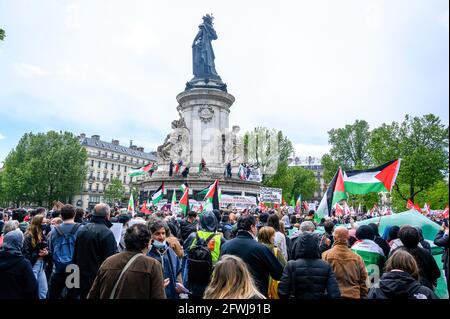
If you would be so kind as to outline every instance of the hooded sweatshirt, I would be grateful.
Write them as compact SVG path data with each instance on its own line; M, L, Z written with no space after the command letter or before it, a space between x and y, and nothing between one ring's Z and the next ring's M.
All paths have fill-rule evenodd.
M403 271L393 271L383 274L380 280L379 288L371 288L368 295L368 299L439 299L432 290L427 287L422 285L411 276L410 274Z
M4 237L4 241L0 251L0 299L38 299L38 285L30 263L22 254L23 233L18 229L7 233Z

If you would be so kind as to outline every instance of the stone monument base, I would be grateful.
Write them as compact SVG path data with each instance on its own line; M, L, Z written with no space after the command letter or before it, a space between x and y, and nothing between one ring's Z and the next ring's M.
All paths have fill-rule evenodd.
M190 175L186 178L177 175L170 177L161 177L153 176L140 184L140 190L146 192L150 195L160 187L162 182L164 182L164 198L169 202L172 200L167 195L169 191L171 196L173 190L177 190L177 200L179 200L181 196L181 192L180 187L183 183L187 183L189 187L189 195L190 199L197 199L195 195L200 191L207 187L217 179L219 180L219 185L222 194L229 195L252 196L256 197L259 195L261 183L242 180L235 178L226 178L212 174L207 175L205 174L199 174L195 175Z

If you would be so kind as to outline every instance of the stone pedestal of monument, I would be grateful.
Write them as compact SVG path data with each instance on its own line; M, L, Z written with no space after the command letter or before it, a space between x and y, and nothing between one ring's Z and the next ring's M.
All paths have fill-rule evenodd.
M229 131L229 118L230 108L235 99L231 94L217 89L197 88L192 88L177 95L177 100L179 104L178 110L185 121L186 125L190 132L190 153L189 160L193 169L198 172L198 166L203 158L206 163L207 168L210 172L217 173L223 173L226 163L225 139Z

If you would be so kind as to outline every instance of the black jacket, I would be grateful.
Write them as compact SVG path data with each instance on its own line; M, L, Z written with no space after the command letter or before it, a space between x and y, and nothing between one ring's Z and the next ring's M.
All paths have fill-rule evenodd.
M340 292L337 281L330 265L320 258L319 245L319 237L313 233L306 232L297 237L295 247L293 251L293 260L289 261L285 268L280 282L278 288L278 292L281 299L292 297L298 299L311 299L340 298Z
M196 232L198 223L196 219L193 223L189 223L186 219L184 219L180 221L180 228L181 238L184 242L192 232Z
M389 245L384 239L379 236L375 236L374 242L382 249L384 254L387 260L388 256L389 258L390 249L391 249Z
M434 294L432 290L427 287L422 285L409 274L402 271L390 271L392 272L382 274L379 284L379 288L374 287L369 290L368 299L438 299L438 297Z
M442 259L443 265L447 280L447 286L450 286L449 269L449 236L444 236L444 232L442 230L440 231L439 231L435 238L434 243L436 245L444 248L444 252L442 256Z
M30 261L22 255L15 255L5 251L0 251L0 299L38 299L38 283L33 273Z
M252 236L247 231L239 230L236 237L224 243L221 247L221 256L228 254L234 255L242 258L247 265L255 281L255 284L259 291L267 297L268 292L269 275L276 280L280 280L283 271L283 267L276 257L274 255L269 248L254 240Z
M39 257L39 253L40 249L42 244L43 245L47 246L47 242L45 236L43 236L41 243L37 245L34 248L32 245L32 237L30 234L26 234L28 235L25 235L22 249L23 256L29 260L31 264L31 266L34 266ZM48 255L44 257L44 262L48 262L51 258L51 257L52 256Z
M80 293L82 298L85 298L93 283L100 266L106 258L118 252L116 240L111 230L109 229L112 225L110 222L101 217L96 217L96 216L91 219L91 223L84 226L78 233L75 244L75 248L73 260L75 264L77 264L80 270Z

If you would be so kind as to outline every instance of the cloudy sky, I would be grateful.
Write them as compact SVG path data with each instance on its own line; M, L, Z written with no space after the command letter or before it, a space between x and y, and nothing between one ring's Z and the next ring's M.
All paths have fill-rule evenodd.
M6 40L0 43L0 162L4 159L25 132L41 132L51 130L67 130L75 133L98 134L103 140L119 139L123 145L128 145L130 139L149 150L161 144L170 129L171 120L176 119L176 95L184 90L185 83L192 78L191 45L204 14L213 12L218 39L213 42L216 69L236 99L230 115L230 125L238 124L244 131L257 126L279 128L295 145L298 156L319 156L327 151L327 130L351 123L356 119L366 119L373 128L384 122L401 121L406 113L419 116L431 112L440 116L445 124L449 121L449 4L447 0L305 0L301 1L183 0L38 0L0 0L0 27L6 30Z

